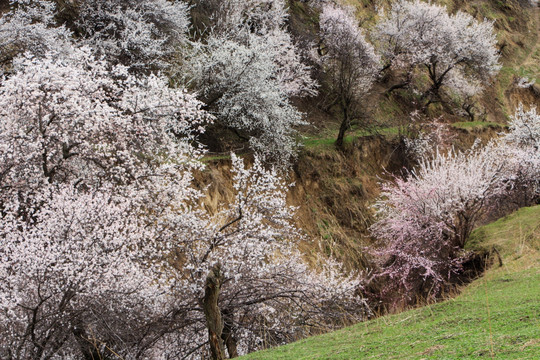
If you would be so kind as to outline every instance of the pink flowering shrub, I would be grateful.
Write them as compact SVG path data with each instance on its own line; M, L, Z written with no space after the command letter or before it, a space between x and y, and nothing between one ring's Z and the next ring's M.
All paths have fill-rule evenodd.
M538 129L540 118L534 109L526 112L520 107L510 123L510 132L491 142L481 149L464 152L451 151L446 154L438 152L433 156L424 157L417 169L411 171L405 179L397 178L384 184L382 193L376 205L379 219L371 228L373 235L382 241L382 247L375 254L382 269L375 276L386 279L382 295L401 294L401 301L410 302L418 295L435 297L441 293L452 274L460 270L460 263L464 258L464 248L471 232L479 222L501 207L499 204L520 198L520 206L531 204L538 195L540 150L538 144L540 137Z
M381 257L382 271L378 276L389 277L385 291L402 291L405 299L410 302L416 294L435 296L440 294L444 284L459 267L459 257L469 235L478 220L486 210L487 205L505 191L499 180L501 166L490 155L489 151L484 150L477 153L470 152L462 153L452 151L447 154L437 153L433 159L422 161L418 169L409 173L407 179L396 178L393 182L384 184L381 197L377 204L379 219L372 227L372 233L384 242L383 249L375 254Z

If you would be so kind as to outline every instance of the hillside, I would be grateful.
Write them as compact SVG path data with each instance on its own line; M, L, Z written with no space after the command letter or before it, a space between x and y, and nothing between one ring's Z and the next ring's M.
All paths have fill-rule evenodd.
M353 122L351 128L346 134L343 149L337 149L335 145L341 118L334 110L325 109L322 105L328 95L323 84L317 97L297 99L297 106L302 110L309 125L298 129L299 154L289 175L294 185L288 197L288 203L298 208L295 223L307 233L309 241L302 243L305 254L325 253L336 257L352 269L365 268L366 261L363 249L372 242L367 229L373 223L373 211L370 207L379 194L379 182L412 167L414 163L407 154L403 138L415 135L417 130L411 124L410 113L415 110L410 91L405 89L395 91L388 97L384 92L393 82L391 76L378 81L369 96L364 101L367 123ZM433 107L428 116L451 124L452 146L465 151L478 139L484 143L504 131L509 117L521 102L527 107L540 105L540 86L536 84L528 88L520 88L516 84L520 77L540 78L537 58L540 53L539 8L526 1L435 1L448 7L450 11L464 10L479 20L485 19L494 21L501 52L502 69L489 87L477 100L478 113L474 121L462 114L458 115L454 104ZM219 203L227 203L232 197L229 152L211 152L204 158L209 168L199 179L204 185L210 185L208 192L211 199L207 207L215 209ZM303 1L289 1L290 30L297 38L315 40L319 15ZM377 10L382 6L388 7L393 1L348 0L342 2L354 6L359 22L366 32L371 31L377 19ZM238 148L238 139L233 139L231 150ZM245 152L244 156L249 159L251 153Z
M13 360L70 359L222 359L253 353L250 358L298 358L533 357L538 354L538 314L540 182L540 90L540 9L534 0L0 0L0 358ZM255 352L292 343L284 348Z
M497 249L502 257L502 267L496 262L483 276L464 288L459 296L437 304L431 304L395 315L385 316L337 331L266 351L251 354L241 359L457 359L465 359L481 357L505 359L537 359L540 355L540 309L538 300L540 295L540 206L522 209L493 223L477 229L473 234L472 246L476 248Z

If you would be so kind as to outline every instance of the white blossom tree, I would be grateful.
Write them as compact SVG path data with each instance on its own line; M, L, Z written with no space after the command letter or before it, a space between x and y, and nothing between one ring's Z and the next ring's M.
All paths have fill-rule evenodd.
M84 0L80 4L77 18L75 22L77 31L83 38L83 42L94 49L99 56L105 55L108 60L129 66L131 70L163 70L169 68L173 56L187 41L187 34L189 27L188 6L185 2L177 0L173 1L161 0L144 1L138 0L106 0L88 1Z
M40 192L39 206L25 208L31 212L31 219L17 217L12 209L4 207L6 215L2 216L2 242L0 274L2 281L0 288L0 334L0 354L3 358L34 359L70 357L78 354L88 358L109 353L109 349L127 356L132 356L152 345L153 329L148 329L148 324L164 318L171 309L172 300L161 284L165 280L151 260L160 255L155 245L148 242L152 236L129 199L104 190L83 193L72 186L50 186L48 193Z
M254 0L252 1L225 1L220 3L212 16L214 22L209 35L200 42L195 44L195 50L192 57L181 70L189 82L200 94L200 99L206 103L209 111L214 114L221 125L243 132L242 136L248 137L252 148L262 157L275 163L286 164L295 153L294 126L303 124L302 115L290 102L290 98L316 94L316 85L310 74L310 68L302 63L302 59L285 26L287 15L284 0Z
M540 146L540 115L537 113L536 108L532 108L528 111L525 111L523 106L521 103L513 117L512 115L509 126L510 131L504 136L505 141L516 144L518 146L530 147L537 150Z
M250 0L246 1L229 0L221 1L219 9L214 15L215 21L214 32L220 34L226 34L232 39L243 44L250 44L253 34L265 39L268 49L276 65L276 76L283 91L289 96L308 96L316 94L317 84L312 78L310 72L310 67L304 64L298 48L287 30L288 14L285 1L281 0Z
M406 79L411 79L415 70L426 70L430 81L430 86L424 93L428 98L428 103L439 100L440 90L446 88L460 92L464 91L470 93L471 85L480 90L480 85L486 85L493 76L497 74L500 68L493 23L486 20L482 22L477 21L470 15L460 11L453 15L449 15L445 7L418 0L400 0L392 5L390 10L377 25L375 36L388 67L405 70L407 74ZM419 86L406 80L403 85Z
M189 28L188 5L182 1L153 0L149 1L130 0L98 1L80 1L64 4L58 9L54 1L36 0L17 0L11 2L12 10L0 18L0 33L2 37L0 44L0 53L2 64L6 65L16 55L25 51L42 56L49 51L62 51L74 41L92 48L97 56L105 56L111 62L128 66L131 71L145 72L158 70L162 71L170 69L172 63L176 61L177 54L188 41L187 33Z
M189 313L194 323L194 331L199 337L186 337L181 332L175 340L182 354L195 352L213 336L207 337L206 321L214 323L213 329L214 339L222 341L229 356L246 353L267 346L280 344L309 334L311 330L327 330L339 325L339 321L361 320L369 311L359 293L361 279L353 275L344 278L338 264L328 261L321 261L321 270L313 271L302 259L302 254L295 248L299 233L291 224L292 209L286 205L286 194L288 187L277 175L276 170L266 170L258 159L250 169L245 168L242 160L233 156L233 166L236 194L235 201L208 220L208 226L202 228L207 233L194 234L194 228L190 227L191 236L187 236L177 247L177 256L189 263L181 271L184 286L178 287L184 292L182 297L193 302L191 306L194 310ZM220 309L205 317L203 310L209 308L207 304L201 308L197 304L209 282L214 285L207 297L214 297L213 304ZM176 223L170 229L176 229L183 224ZM218 313L222 320L216 319Z
M81 48L70 52L46 54L42 59L29 55L14 60L15 73L0 84L0 213L2 246L0 269L0 356L7 358L96 358L117 354L126 358L194 358L204 352L209 341L208 328L218 330L230 356L298 337L313 328L329 328L347 319L359 319L368 311L358 292L360 284L358 276L343 276L338 265L326 261L319 272L306 265L294 244L299 232L291 225L292 209L285 205L286 186L274 170L266 170L258 159L250 170L233 156L237 199L212 216L200 205L204 195L193 186L193 170L203 168L198 159L201 152L191 145L192 135L209 119L200 102L182 89L169 88L167 81L157 76L132 76L127 68L96 60L89 49ZM223 285L215 303L225 321L216 323L205 316L205 279L220 265ZM264 341L261 332L270 335Z
M68 58L52 54L43 59L36 58L30 55L14 62L18 73L2 83L1 115L3 120L0 126L2 130L2 168L3 180L15 175L21 179L29 179L25 183L37 189L44 183L71 182L89 186L104 181L119 183L133 181L141 177L140 171L152 172L151 166L161 166L168 156L189 158L190 147L184 142L164 141L172 130L180 135L191 127L198 127L209 117L200 110L202 104L182 89L169 89L165 80L152 76L142 79L129 76L123 67L112 68L102 61L95 61L88 49L74 50ZM150 157L137 156L137 151L154 154ZM150 143L157 148L148 148Z
M437 155L438 152L447 152L452 149L456 136L453 132L450 125L442 121L441 118L434 120L428 117L423 116L419 111L415 111L409 115L411 116L407 126L407 134L403 139L408 156L414 161L431 158Z
M497 148L497 153L493 155L506 159L505 175L508 186L511 190L507 200L513 207L528 206L531 202L538 201L540 194L540 117L537 113L534 107L526 111L521 103L509 123L509 131L503 135L501 140Z
M265 34L269 32L283 28L285 22L288 17L287 9L283 0L249 0L245 1L231 0L220 1L219 7L214 15L216 23L216 27L221 32L225 32L239 30L249 28L250 32L261 34Z
M29 56L14 61L16 72L1 84L0 139L0 170L2 238L1 290L0 353L4 358L36 358L82 356L88 358L111 351L140 358L163 332L150 324L159 319L165 323L174 306L162 268L163 258L171 239L162 238L158 228L151 227L153 211L170 205L170 199L179 196L184 202L197 201L198 194L190 188L191 170L200 166L195 160L198 153L186 141L176 141L171 132L189 134L191 128L207 119L199 102L182 90L168 89L164 80L153 77L141 79L128 76L125 68L112 68L104 62L94 60L88 49L72 49L71 55L48 54L42 59ZM176 211L179 217L191 218L191 212L185 207Z
M337 146L342 146L345 133L350 127L352 121L360 115L362 97L366 95L371 88L378 74L380 58L375 53L373 46L366 41L355 17L353 9L349 7L341 7L331 4L324 4L320 17L320 24L321 50L323 54L320 60L323 70L327 77L326 81L332 98L330 106L338 105L341 111L342 119L336 143Z
M207 39L207 43L201 46L197 55L190 64L195 87L201 93L201 98L207 105L208 109L220 122L229 127L245 131L250 135L249 141L252 147L265 159L279 163L286 164L295 153L294 126L303 124L302 115L289 101L288 96L279 80L279 68L274 61L275 54L265 38L250 34L248 44L241 44L225 36L213 36Z
M10 68L11 62L15 56L29 50L36 55L44 56L46 52L55 51L62 51L70 46L71 32L62 26L57 26L54 17L56 10L55 3L48 1L37 0L31 1L17 0L15 1L10 1L11 10L4 14L0 18L0 66L5 70Z

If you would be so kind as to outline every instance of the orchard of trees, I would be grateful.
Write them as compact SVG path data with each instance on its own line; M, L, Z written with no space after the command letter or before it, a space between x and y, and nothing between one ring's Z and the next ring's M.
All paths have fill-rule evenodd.
M227 358L328 330L374 315L362 294L369 277L358 271L348 272L334 259L322 255L308 264L298 245L306 235L294 225L295 208L287 205L288 171L297 154L297 127L308 123L295 102L324 90L341 117L336 145L342 148L345 133L364 111L363 100L385 72L396 71L401 86L421 91L426 107L453 92L471 101L500 69L492 22L478 21L461 11L449 16L445 8L425 2L400 0L384 13L371 33L360 27L352 9L330 1L309 1L320 17L316 42L297 42L289 30L287 2L283 0L216 1L120 0L12 0L0 22L0 359L114 358L153 359ZM510 122L510 131L484 146L465 151L419 152L419 164L404 177L384 184L371 234L385 242L376 253L377 270L369 276L386 280L383 292L408 298L419 293L437 296L450 275L460 269L464 246L475 224L502 199L523 204L540 195L540 115L520 107ZM202 158L227 130L251 148L252 164L231 153L235 199L212 212L204 208L205 191L196 185L195 174L206 168ZM431 83L423 88L418 78L425 71Z

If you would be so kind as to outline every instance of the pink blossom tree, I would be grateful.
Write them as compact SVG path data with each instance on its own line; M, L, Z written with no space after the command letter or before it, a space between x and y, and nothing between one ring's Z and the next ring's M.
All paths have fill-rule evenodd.
M411 301L415 295L438 295L453 272L458 271L463 260L463 250L471 232L478 223L492 213L500 215L519 206L526 206L537 201L540 175L539 125L540 119L534 108L526 112L521 105L511 119L509 131L481 148L463 152L436 153L434 157L427 153L416 169L410 172L406 179L396 178L391 182L383 184L383 191L377 205L379 219L371 228L373 235L385 242L376 255L380 257L381 270L377 276L389 279L384 288L385 293L401 293L404 301Z
M393 181L383 185L383 191L377 205L379 219L371 228L373 235L386 242L381 251L376 254L381 257L382 269L378 276L387 277L384 293L400 292L406 302L413 301L415 295L430 296L434 297L440 294L453 272L459 269L461 253L474 227L486 212L491 204L505 194L506 188L502 180L503 166L499 158L493 157L491 147L487 147L479 151L439 153L432 159L421 161L418 169L411 171L406 179L397 178Z

